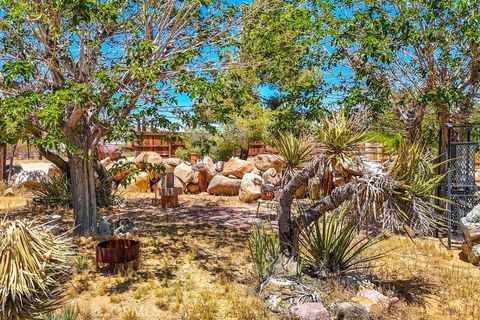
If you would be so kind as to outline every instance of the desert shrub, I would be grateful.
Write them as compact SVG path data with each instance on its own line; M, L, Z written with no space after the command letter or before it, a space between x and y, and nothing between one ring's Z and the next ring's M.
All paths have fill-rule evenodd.
M279 254L279 244L277 234L273 231L271 227L267 227L263 224L254 224L249 237L249 247L255 273L259 278L263 278L271 269Z
M306 266L315 272L323 276L328 275L335 275L361 268L365 266L368 262L381 258L384 254L366 255L366 250L383 239L383 235L372 238L357 235L358 225L356 219L346 219L346 207L340 209L332 214L326 214L312 225L303 230L300 236L300 251Z
M0 319L31 319L52 311L60 307L66 293L64 286L67 280L70 268L68 261L71 254L71 240L64 235L54 235L46 226L34 226L33 222L17 221L5 221L0 224L0 304L1 310Z
M176 157L181 159L185 161L189 161L190 159L190 151L189 151L184 148L180 147L175 150L175 155Z

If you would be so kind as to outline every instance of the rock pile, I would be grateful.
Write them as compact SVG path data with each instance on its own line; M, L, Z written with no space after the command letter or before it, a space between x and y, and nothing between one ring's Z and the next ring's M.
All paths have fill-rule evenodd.
M479 265L480 261L480 204L478 204L464 217L461 220L461 225L463 230L464 236L464 242L462 248L464 254L467 258L470 263L477 265Z

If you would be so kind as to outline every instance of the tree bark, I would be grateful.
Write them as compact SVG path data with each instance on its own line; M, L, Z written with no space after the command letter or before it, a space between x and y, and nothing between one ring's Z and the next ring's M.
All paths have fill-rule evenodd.
M12 178L13 165L15 153L16 147L17 149L17 145L16 143L12 145L11 146L11 152L9 164L9 171L7 181L8 184L10 184L11 176Z
M309 179L317 175L321 174L321 167L324 163L324 157L320 156L315 159L303 169L295 174L282 191L279 198L278 217L280 248L282 253L287 256L295 256L298 252L298 246L299 236L303 229L307 227L321 217L327 212L337 208L343 203L349 199L357 186L357 181L350 182L340 187L333 189L330 195L323 198L311 207L306 209L304 214L293 219L291 216L291 208L295 195L295 191L302 185L307 183Z
M69 155L69 165L71 180L71 187L73 198L73 204L75 235L83 235L97 232L97 212L95 188L95 182L93 162L79 155Z

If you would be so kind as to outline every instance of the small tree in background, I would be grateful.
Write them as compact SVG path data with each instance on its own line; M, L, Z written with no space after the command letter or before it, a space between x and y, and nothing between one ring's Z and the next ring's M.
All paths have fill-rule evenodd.
M209 77L223 66L217 48L227 45L238 29L238 19L234 18L237 11L234 6L220 0L206 1L89 1L85 0L38 2L16 0L0 2L2 17L0 24L0 97L0 132L9 137L21 127L35 144L39 145L43 154L70 176L73 195L75 234L84 234L96 230L97 216L93 159L98 142L108 136L113 139L124 137L136 117L148 117L155 127L168 127L170 123L165 113L174 105L182 84L189 83L194 89L198 78Z

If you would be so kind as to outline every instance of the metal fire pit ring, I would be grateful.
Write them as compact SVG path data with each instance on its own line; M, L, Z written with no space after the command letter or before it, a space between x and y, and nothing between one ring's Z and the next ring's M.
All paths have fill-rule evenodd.
M103 263L112 265L121 263L126 265L127 263L137 261L139 257L140 242L136 240L128 239L115 239L103 241L97 244L96 251L96 270L99 271L100 263ZM133 265L136 267L136 264Z

